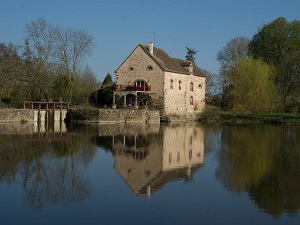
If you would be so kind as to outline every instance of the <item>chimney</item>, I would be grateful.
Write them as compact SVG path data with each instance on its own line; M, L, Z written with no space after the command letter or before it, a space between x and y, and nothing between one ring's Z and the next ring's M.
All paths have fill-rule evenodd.
M149 51L152 56L153 54L153 46L154 46L153 42L150 42L149 47Z
M193 74L193 63L190 63L189 68L189 73L192 74Z

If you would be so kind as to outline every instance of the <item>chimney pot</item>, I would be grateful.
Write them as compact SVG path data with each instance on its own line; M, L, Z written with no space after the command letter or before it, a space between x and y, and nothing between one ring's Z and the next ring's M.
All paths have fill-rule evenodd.
M193 74L193 63L190 63L189 68L189 73L192 74Z
M153 50L154 46L153 42L150 42L149 47L149 51L152 56L153 54Z

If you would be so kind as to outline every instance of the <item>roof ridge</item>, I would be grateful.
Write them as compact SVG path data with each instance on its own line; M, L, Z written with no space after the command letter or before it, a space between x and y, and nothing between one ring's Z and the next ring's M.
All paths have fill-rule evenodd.
M190 74L187 68L190 64L193 61L186 60L187 59L182 59L174 58L168 55L168 53L161 48L155 47L153 45L153 53L152 55L149 51L149 45L140 43L135 49L140 46L148 56L152 58L155 63L163 70L168 72L179 73L188 75ZM193 74L197 76L205 76L205 73L193 62L194 66L194 72ZM135 50L133 50L132 54Z

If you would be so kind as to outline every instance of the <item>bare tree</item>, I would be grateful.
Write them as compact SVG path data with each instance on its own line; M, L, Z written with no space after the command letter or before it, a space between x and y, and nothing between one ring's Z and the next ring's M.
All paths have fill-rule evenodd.
M221 66L221 70L228 70L232 69L239 60L242 59L246 58L248 53L248 48L249 40L245 37L237 37L228 42L224 48L220 51L218 52L217 56L217 60L220 62Z
M91 93L95 93L95 94L97 98L97 89L98 91L101 87L101 83L97 81L96 76L91 70L89 66L86 66L84 70L80 73L79 78L81 80L82 88L82 93L79 94L83 97L82 102L83 103L88 103Z
M28 56L30 50L30 54L31 62L33 62L33 69L28 76L28 80L34 83L34 86L38 87L40 91L40 95L44 94L45 98L47 99L46 89L50 83L49 78L48 70L55 55L55 37L58 31L58 27L55 26L46 22L44 19L41 18L35 21L34 21L29 24L26 24L26 29L27 37L25 41L25 51L27 55L26 57L30 57Z
M91 54L92 48L94 45L94 37L81 30L74 30L70 28L66 28L64 29L60 29L57 34L56 53L57 58L64 72L67 76L70 84L70 92L69 101L73 100L72 99L74 89L75 79L77 79L79 72L79 65L84 57Z
M69 28L61 28L48 23L43 19L41 18L26 25L27 38L26 39L25 46L26 57L34 62L34 73L31 72L28 76L32 78L31 82L40 89L40 92L43 92L47 101L46 89L50 86L51 82L48 80L52 78L51 73L59 71L58 73L66 75L68 83L65 87L68 91L68 100L71 101L73 96L75 84L79 78L80 74L80 64L85 56L91 54L94 43L94 37L81 30L76 30ZM26 41L29 45L26 46Z

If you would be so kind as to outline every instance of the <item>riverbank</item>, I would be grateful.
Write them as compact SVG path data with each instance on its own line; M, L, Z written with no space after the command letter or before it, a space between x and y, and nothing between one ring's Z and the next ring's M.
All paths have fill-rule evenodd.
M275 113L255 114L249 113L237 114L227 111L222 110L218 108L212 108L208 107L199 117L198 121L202 123L209 124L222 124L237 125L264 124L287 125L300 125L300 115L293 113Z

